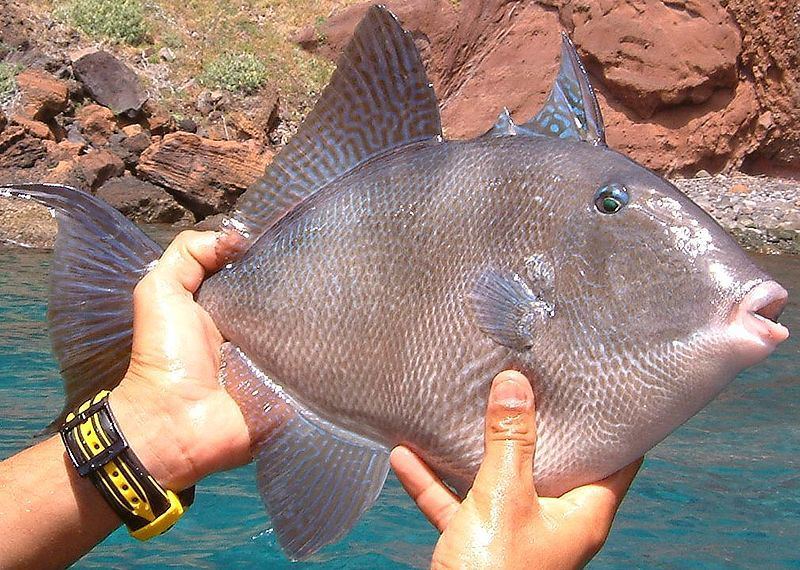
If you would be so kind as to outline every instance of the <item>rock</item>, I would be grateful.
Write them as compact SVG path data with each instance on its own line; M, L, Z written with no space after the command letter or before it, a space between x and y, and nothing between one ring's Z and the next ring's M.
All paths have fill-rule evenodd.
M46 158L47 152L42 140L30 136L22 126L9 126L0 135L0 169L29 168L33 167L37 162Z
M194 216L185 208L176 202L174 198L164 189L129 175L112 179L105 183L96 191L96 195L110 204L130 219L138 223L178 223L189 225L194 223Z
M312 26L310 25L294 33L291 37L291 41L297 44L302 48L308 51L317 51L325 42L326 38L324 34L320 33L316 26Z
M122 127L122 132L128 137L133 137L144 132L142 126L138 124L133 124Z
M140 177L166 188L199 217L205 217L211 214L231 210L237 197L251 184L262 175L266 166L274 155L270 150L261 150L254 142L242 143L231 141L213 141L190 133L179 132L166 135L160 142L155 143L142 154L137 170Z
M740 55L742 73L752 79L762 119L769 128L762 129L752 152L748 157L746 166L755 172L774 173L787 169L797 171L800 167L800 62L800 7L796 0L773 0L767 3L760 0L726 0L725 5L742 31L742 47Z
M94 151L78 157L75 162L80 169L81 175L86 184L86 187L93 190L99 187L108 180L115 177L120 176L124 173L125 167L121 159L114 154L106 150Z
M207 116L213 111L222 109L226 106L228 99L224 93L225 92L218 91L202 90L198 97L195 104L195 108L202 114Z
M738 183L731 186L729 190L730 193L739 194L745 194L751 191L749 187L744 184Z
M176 58L174 52L168 47L164 47L159 50L158 55L161 60L169 63L175 61Z
M190 118L182 118L178 123L178 129L182 131L193 133L197 133L198 126L196 122Z
M44 178L43 182L48 183L65 185L77 188L88 189L81 170L78 166L76 159L68 159L60 160L55 167L48 171Z
M708 171L701 169L695 173L695 178L707 178L711 177L711 175Z
M636 0L548 0L544 2L509 2L505 0L461 0L457 10L449 0L408 0L387 2L415 39L439 97L445 134L451 138L470 138L489 128L504 105L508 107L517 122L525 122L537 112L547 96L559 63L559 28L568 30L591 74L605 120L609 145L662 174L681 173L688 176L702 168L713 172L739 168L766 169L774 157L796 171L800 154L800 83L800 43L785 40L799 35L800 17L788 17L796 10L791 0L777 0L766 4L757 0ZM302 44L312 52L334 58L340 53L369 4L365 2L335 13L321 25L312 26L294 39L313 39ZM753 73L736 73L740 52ZM316 34L325 41L313 40Z
M108 149L120 158L124 163L127 168L133 170L137 166L140 156L144 150L150 146L151 140L149 133L139 128L138 133L132 136L127 136L125 132L116 133L109 138L109 142ZM131 132L135 132L135 129L127 129Z
M82 56L73 63L73 69L77 78L82 84L93 100L102 105L111 109L115 115L121 115L132 117L137 115L147 99L146 94L133 70L112 55L104 51L98 51Z
M133 156L137 157L137 161L138 163L138 158L150 145L152 141L148 132L144 131L132 136L128 136L122 143L125 149Z
M109 109L100 105L95 104L91 104L82 107L77 111L75 116L81 132L88 142L97 147L101 147L107 144L109 139L117 130L117 126L114 113Z
M735 21L717 1L680 0L673 2L646 0L635 4L619 1L605 4L597 0L580 0L573 3L571 22L576 28L572 38L579 45L592 72L599 76L608 92L642 117L649 118L659 109L687 103L696 105L707 101L716 89L732 89L737 83L736 66L741 40Z
M247 98L244 102L243 109L231 112L228 116L232 125L239 133L243 139L254 138L262 142L267 140L269 132L275 127L279 120L278 112L279 106L279 98L276 90L264 88L255 96Z
M78 156L86 149L86 145L84 144L72 142L68 140L62 140L55 145L55 149L48 148L48 154L52 157L58 160L67 160L72 159Z
M162 106L149 99L144 108L145 112L148 130L153 134L162 135L174 131L174 121L172 117Z
M8 122L7 118L4 112L0 108L0 134L4 130Z
M0 197L0 241L26 247L39 248L52 248L54 243L57 230L57 223L47 208L31 201Z
M17 125L22 127L32 136L40 139L55 140L55 137L46 123L35 120L31 120L21 116L16 115L11 117L9 121L13 125Z
M800 210L789 210L783 220L778 227L785 230L792 230L800 232Z
M29 69L17 75L16 80L20 95L20 116L29 120L48 121L66 109L69 100L67 83L57 79L50 74L38 69Z

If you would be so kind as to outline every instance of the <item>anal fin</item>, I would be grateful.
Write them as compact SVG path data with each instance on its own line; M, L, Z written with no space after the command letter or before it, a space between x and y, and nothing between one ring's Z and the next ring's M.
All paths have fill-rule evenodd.
M293 559L304 559L322 547L343 537L377 498L384 484L389 468L389 450L380 444L339 427L313 413L286 393L236 347L227 342L223 347L222 381L241 408L251 433L252 452L257 465L257 483L279 542L286 553Z

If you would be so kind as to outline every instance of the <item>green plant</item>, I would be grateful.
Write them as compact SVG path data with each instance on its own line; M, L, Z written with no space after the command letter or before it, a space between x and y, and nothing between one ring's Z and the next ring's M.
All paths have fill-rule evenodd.
M262 86L267 80L267 68L264 62L251 53L239 53L227 52L220 55L205 65L200 79L202 84L223 88L230 91L252 92Z
M20 72L20 67L17 65L0 62L0 103L5 101L14 95L17 89L16 76Z
M82 31L92 38L105 39L136 45L142 43L146 36L147 30L144 7L140 0L72 0L56 10L55 16Z

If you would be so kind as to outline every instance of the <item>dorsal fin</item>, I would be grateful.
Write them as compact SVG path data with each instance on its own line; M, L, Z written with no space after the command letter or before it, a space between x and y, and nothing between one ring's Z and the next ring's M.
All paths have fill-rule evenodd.
M559 72L548 99L537 115L529 121L516 127L518 134L535 134L580 140L596 145L606 146L602 116L593 90L589 82L588 75L573 44L567 35L562 32L562 51Z
M436 98L411 35L403 30L394 15L380 5L370 8L356 29L352 39L338 60L337 68L318 102L297 133L268 168L265 176L251 186L242 197L230 223L245 235L250 244L297 205L320 188L373 156L395 147L441 136L441 124Z

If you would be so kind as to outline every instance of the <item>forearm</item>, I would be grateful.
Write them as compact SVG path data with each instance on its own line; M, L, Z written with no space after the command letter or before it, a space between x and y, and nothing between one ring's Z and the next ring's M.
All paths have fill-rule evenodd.
M54 436L0 463L0 537L0 568L59 568L67 566L82 556L120 525L120 521L90 481L79 476L67 457L59 436Z

